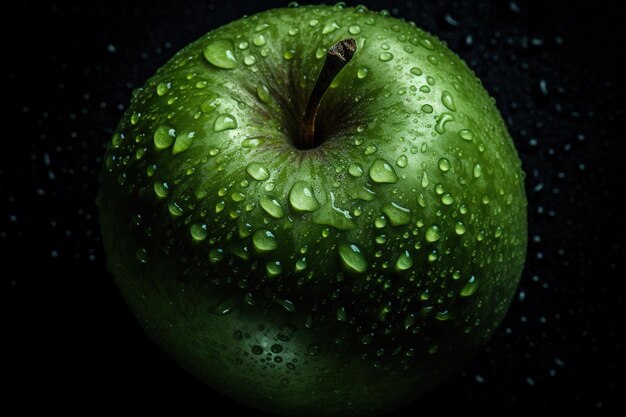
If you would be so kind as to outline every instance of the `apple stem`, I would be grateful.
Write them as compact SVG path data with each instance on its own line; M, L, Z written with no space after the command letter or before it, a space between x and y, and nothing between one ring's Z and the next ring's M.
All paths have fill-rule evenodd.
M296 144L301 149L310 149L319 145L316 140L315 133L315 122L318 109L324 95L334 79L337 75L351 60L356 50L356 41L352 38L348 38L340 41L335 44L328 50L324 64L319 74L310 96L308 102L302 121L300 135Z

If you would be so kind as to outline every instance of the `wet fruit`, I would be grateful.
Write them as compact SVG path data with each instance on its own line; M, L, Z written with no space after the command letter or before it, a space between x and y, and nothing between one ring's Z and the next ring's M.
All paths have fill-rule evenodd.
M466 65L435 38L408 23L380 14L339 5L278 9L245 18L215 30L183 49L138 90L107 148L98 200L103 239L111 270L122 293L148 333L184 367L216 389L246 403L275 412L296 415L364 415L389 410L419 395L458 369L487 341L504 316L521 274L526 249L526 203L519 158L494 103ZM320 70L334 53L345 62L326 76Z

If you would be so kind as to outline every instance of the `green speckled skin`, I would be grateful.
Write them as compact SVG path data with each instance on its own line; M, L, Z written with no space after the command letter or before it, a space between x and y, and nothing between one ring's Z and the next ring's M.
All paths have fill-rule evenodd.
M183 366L212 387L240 401L278 413L296 415L365 415L387 411L415 398L458 369L489 339L503 318L518 283L523 266L527 240L526 205L520 161L497 108L470 69L439 40L406 22L362 9L315 6L272 10L215 29L181 51L133 95L132 103L117 128L106 155L98 201L108 264L122 293L148 333ZM321 146L304 152L293 147L306 101L322 65L326 49L347 36L357 40L357 53L326 93L317 116ZM309 211L295 210L301 201L318 203ZM299 180L312 194L291 190Z

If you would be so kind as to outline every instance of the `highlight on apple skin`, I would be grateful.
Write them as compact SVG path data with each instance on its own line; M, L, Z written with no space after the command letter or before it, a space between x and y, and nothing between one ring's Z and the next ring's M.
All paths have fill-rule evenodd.
M338 6L305 6L271 10L241 19L213 30L183 49L133 93L132 102L115 131L106 152L98 198L102 235L110 270L129 305L149 335L181 365L217 391L255 407L286 415L366 415L386 412L415 399L459 369L485 344L501 322L518 284L524 262L527 241L526 202L520 159L494 102L465 63L436 38L410 23L362 8ZM324 76L330 48L352 38L355 48L348 63Z

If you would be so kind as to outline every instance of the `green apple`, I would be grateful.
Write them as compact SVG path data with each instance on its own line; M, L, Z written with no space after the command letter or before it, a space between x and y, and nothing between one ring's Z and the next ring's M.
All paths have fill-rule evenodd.
M98 200L103 239L110 269L126 300L147 331L178 363L220 392L258 408L291 415L363 415L384 412L412 400L460 368L487 341L502 320L519 281L525 257L527 234L524 177L516 150L493 100L466 64L437 39L410 23L360 8L337 6L280 8L244 18L214 30L180 51L133 95L132 102L114 134L106 154Z

